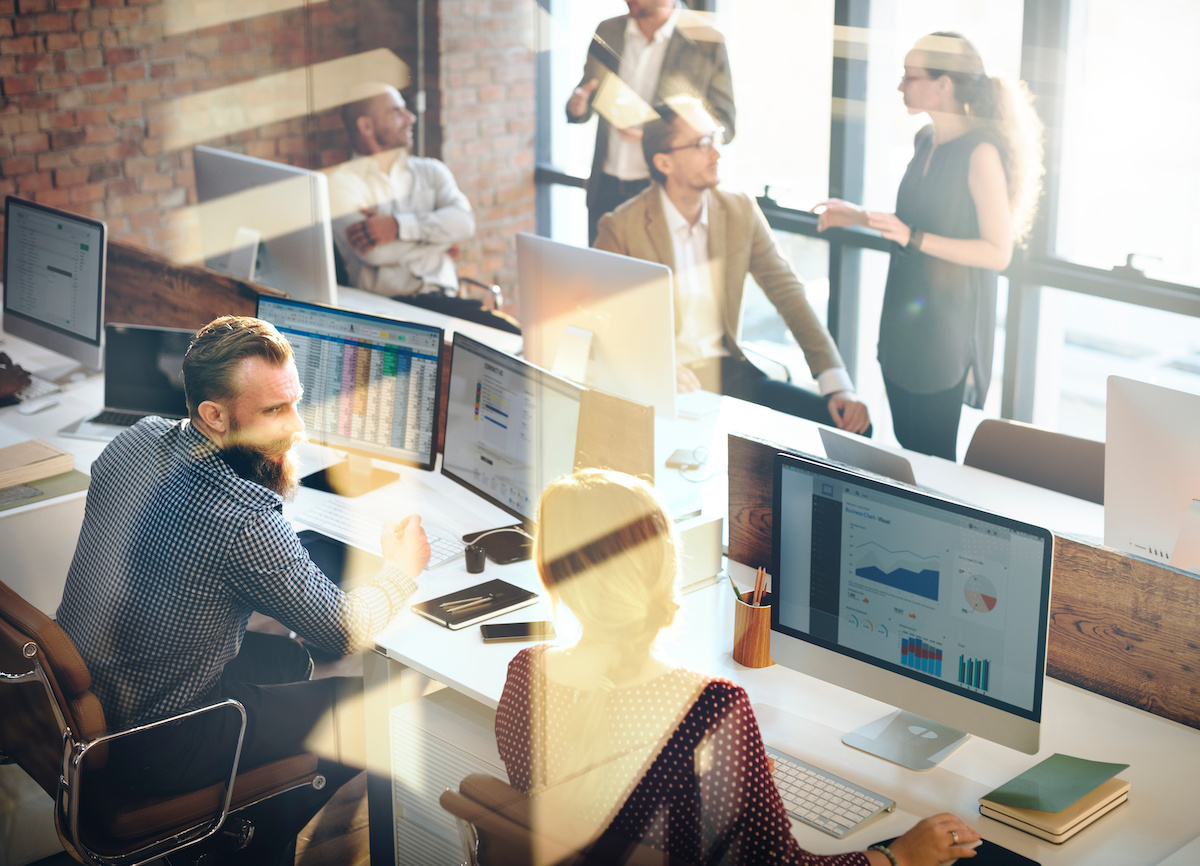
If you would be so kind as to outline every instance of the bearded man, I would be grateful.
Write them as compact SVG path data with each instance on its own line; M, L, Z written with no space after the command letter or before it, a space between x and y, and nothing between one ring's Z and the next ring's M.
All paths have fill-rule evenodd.
M312 662L304 646L288 638L245 631L251 612L263 612L322 649L341 654L361 648L404 607L430 554L418 516L385 525L382 541L385 565L369 584L344 593L313 564L281 509L294 492L299 478L292 449L305 427L296 410L302 394L290 344L272 325L254 318L225 316L202 328L193 338L182 365L189 419L173 422L150 416L115 438L93 465L84 521L57 618L84 657L111 730L124 729L227 698L241 701L248 717L240 764L243 769L307 750L317 750L328 783L322 791L301 788L246 811L256 829L248 848L218 862L283 863L294 860L295 835L339 787L362 768L361 678L310 679ZM147 795L175 793L212 784L226 776L241 718L234 712L221 709L114 741L109 765L131 789ZM344 738L324 746L320 738L331 730Z

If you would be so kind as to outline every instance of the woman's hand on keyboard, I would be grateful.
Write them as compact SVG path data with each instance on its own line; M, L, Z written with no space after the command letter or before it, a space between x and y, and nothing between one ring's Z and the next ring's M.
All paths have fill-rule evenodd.
M889 845L900 866L934 866L959 858L970 858L976 856L974 849L981 836L952 814L944 813L923 819Z
M387 562L404 570L414 580L424 569L430 558L431 553L427 538L418 515L409 515L397 523L389 522L384 523L381 539L381 545L384 558Z

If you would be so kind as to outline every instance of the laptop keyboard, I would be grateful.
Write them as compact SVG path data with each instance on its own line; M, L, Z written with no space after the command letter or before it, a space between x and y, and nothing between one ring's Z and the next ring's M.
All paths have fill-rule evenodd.
M113 410L105 410L90 418L88 423L117 426L128 427L132 426L146 416L141 413L124 412Z
M341 497L324 496L318 503L304 509L303 513L297 515L298 519L327 535L376 555L382 556L380 537L385 519L378 512L378 506L371 508L358 505ZM434 569L464 554L465 544L451 533L422 522L432 554L426 569Z
M774 779L789 815L800 821L838 838L844 837L877 815L894 810L896 803L892 800L768 746L766 750L775 760Z

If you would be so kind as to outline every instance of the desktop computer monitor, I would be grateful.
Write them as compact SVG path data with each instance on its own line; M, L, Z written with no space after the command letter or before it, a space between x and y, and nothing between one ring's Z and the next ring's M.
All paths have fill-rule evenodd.
M299 407L309 440L348 452L347 462L303 479L306 486L355 497L397 479L397 474L373 467L371 457L430 470L435 465L439 422L439 391L443 331L439 328L305 302L259 296L258 317L274 325L290 341L304 395Z
M1106 430L1104 484L1104 543L1108 546L1158 562L1185 568L1196 568L1200 562L1183 548L1196 547L1198 514L1193 513L1192 502L1200 499L1200 395L1112 375L1107 379ZM1175 556L1177 545L1181 556L1187 555L1186 562Z
M548 483L573 471L576 438L583 388L456 332L453 340L442 473L518 519L517 525L471 534L495 562L509 562L529 557L529 540L525 532L533 527L539 495Z
M778 663L901 708L896 713L843 736L845 743L918 770L933 767L971 733L1032 755L1038 751L1048 624L1053 538L1049 531L796 455L777 454L774 463L772 621L771 656Z
M675 416L675 333L671 271L663 265L603 251L577 247L522 233L517 236L520 314L526 359L583 385L655 407L656 414L667 418Z
M200 230L205 263L210 268L276 288L299 300L336 304L335 263L327 178L321 172L198 145L193 150Z
M5 204L3 292L3 331L68 357L73 362L62 369L30 371L47 379L62 382L80 366L94 371L102 368L103 346L103 320L108 229L103 221L84 217L8 195Z

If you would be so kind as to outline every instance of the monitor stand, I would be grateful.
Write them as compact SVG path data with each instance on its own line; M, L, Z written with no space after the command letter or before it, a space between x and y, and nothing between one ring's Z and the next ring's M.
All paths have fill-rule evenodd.
M374 467L372 459L364 455L349 454L343 462L305 476L300 483L308 488L350 497L357 497L391 483L399 479L398 473Z
M932 769L968 738L968 734L909 712L898 710L891 714L848 733L841 738L845 744L914 770L922 771Z
M521 522L507 526L469 533L462 537L463 542L483 548L488 558L498 565L527 560L532 557L532 539Z

